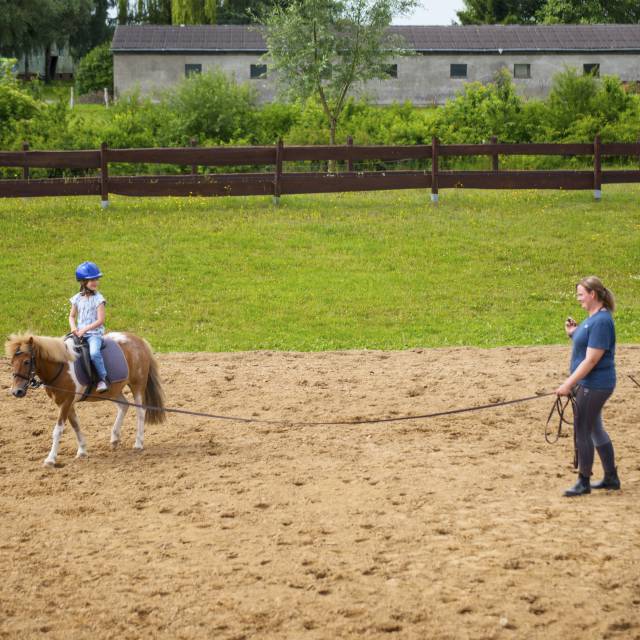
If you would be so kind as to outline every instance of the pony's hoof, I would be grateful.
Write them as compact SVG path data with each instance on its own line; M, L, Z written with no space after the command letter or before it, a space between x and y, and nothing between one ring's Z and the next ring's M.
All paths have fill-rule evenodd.
M76 455L76 459L86 459L88 456L87 452L85 451L82 452L78 451Z
M117 440L111 442L111 446L112 450L115 450L119 448L120 442L121 441Z
M48 458L44 460L43 466L46 468L54 468L56 463L55 464L55 460L52 460Z
M144 449L144 448L145 447L141 446L134 445L133 450L134 453L142 453Z

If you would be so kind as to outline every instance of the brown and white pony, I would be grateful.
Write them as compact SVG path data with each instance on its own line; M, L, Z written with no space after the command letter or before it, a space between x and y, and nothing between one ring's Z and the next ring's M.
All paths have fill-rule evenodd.
M24 397L31 386L37 386L36 375L40 378L48 395L59 408L59 416L53 430L52 447L44 462L45 466L55 466L59 446L65 423L68 418L75 432L78 445L76 458L87 457L86 439L81 431L74 405L88 388L79 382L75 374L73 362L79 355L72 339L37 336L28 334L10 336L5 345L5 352L11 363L13 377L12 394L19 398ZM128 378L120 382L112 383L108 391L98 395L93 393L87 397L87 402L111 398L120 402L127 402L122 390L128 385L132 392L135 404L142 404L155 408L147 409L137 407L137 428L134 450L141 451L144 445L144 424L157 424L165 421L164 397L159 378L157 365L148 342L132 333L111 332L105 336L116 341L124 353L128 366ZM117 403L117 414L111 433L111 443L114 448L119 445L121 426L129 405Z

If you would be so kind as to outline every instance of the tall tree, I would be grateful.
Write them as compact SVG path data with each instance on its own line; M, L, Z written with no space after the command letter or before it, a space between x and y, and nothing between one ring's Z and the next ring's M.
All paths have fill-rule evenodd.
M32 50L35 46L36 34L32 26L37 8L37 3L32 0L24 0L24 2L18 2L10 0L0 0L0 55L11 56L19 56Z
M281 88L285 94L295 99L306 99L315 95L321 104L329 127L331 144L335 143L336 129L349 92L355 83L388 76L388 64L393 57L405 52L402 42L388 33L388 28L394 16L408 13L417 6L415 0L299 0L286 7L275 6L265 19L265 36L268 48L268 62L272 64Z
M43 47L45 54L45 80L49 81L51 73L51 50L53 45L64 46L69 43L72 36L87 31L95 8L93 0L5 0L0 2L0 47L5 54L14 55L29 54Z
M538 13L538 17L541 22L570 24L587 23L593 24L604 23L640 23L640 2L636 0L548 0Z
M88 51L112 38L113 30L112 21L109 17L109 10L115 6L115 0L91 0L92 7L88 23L85 28L76 29L70 36L69 41L74 57L79 58L83 57Z
M75 56L78 57L81 50L87 51L90 47L90 42L84 37L84 33L88 33L94 6L93 0L40 0L38 3L41 14L41 21L37 33L42 39L42 44L45 50L45 81L49 82L54 71L51 65L51 50L54 44L59 46L70 45Z
M217 5L216 0L172 0L172 20L173 24L216 24Z
M547 0L464 0L465 8L456 14L463 25L482 24L524 24L535 23L537 14L545 4Z
M117 14L117 24L249 24L259 22L263 14L275 5L286 6L291 0L105 0L118 7ZM5 0L0 0L0 5Z
M171 24L171 16L172 0L146 0L146 21L152 24Z
M218 5L217 24L243 24L260 23L264 15L272 10L275 5L283 8L292 3L288 0L222 0Z
M118 0L117 11L117 23L120 25L127 25L130 21L129 3L128 0Z
M142 24L146 23L155 24L171 24L172 4L172 0L108 0L117 4L117 20L118 24Z

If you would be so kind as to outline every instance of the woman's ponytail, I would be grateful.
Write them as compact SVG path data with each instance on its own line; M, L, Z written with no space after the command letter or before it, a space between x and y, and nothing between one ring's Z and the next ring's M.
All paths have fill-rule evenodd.
M597 276L590 276L582 279L576 286L580 285L590 292L595 292L598 299L606 309L612 312L615 310L615 299L613 293L603 285L602 281Z

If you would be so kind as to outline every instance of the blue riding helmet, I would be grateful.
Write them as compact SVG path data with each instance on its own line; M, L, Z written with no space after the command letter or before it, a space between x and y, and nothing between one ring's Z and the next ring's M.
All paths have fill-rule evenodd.
M99 268L96 264L92 262L86 261L81 264L77 267L75 272L77 281L86 280L90 280L99 278L103 275Z

